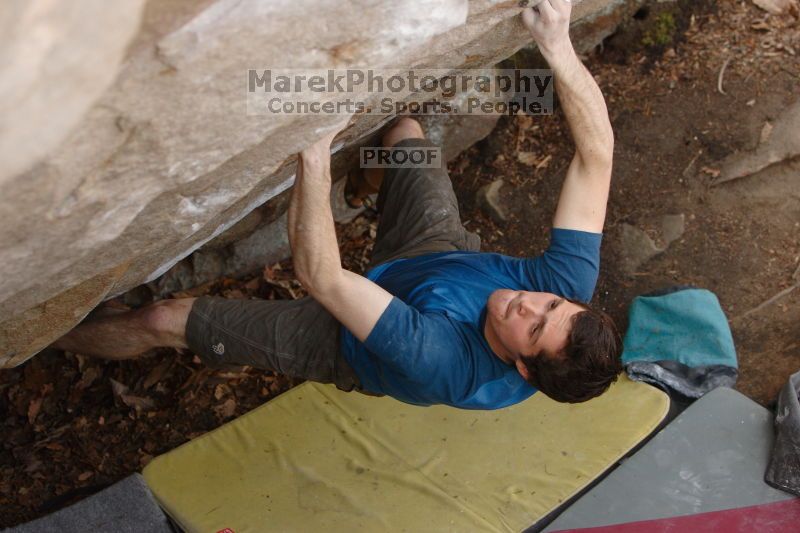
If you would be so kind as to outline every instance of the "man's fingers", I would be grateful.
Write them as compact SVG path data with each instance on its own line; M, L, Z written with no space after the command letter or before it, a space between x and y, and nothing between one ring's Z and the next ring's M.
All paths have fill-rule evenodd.
M351 116L347 116L346 118L343 118L329 128L324 128L328 130L326 134L315 144L320 145L325 145L330 146L334 138L349 125L349 123Z
M331 131L330 129L331 135L331 140L339 133L345 129L349 124L352 115L348 115L343 117L331 126Z
M552 2L559 2L563 0L545 0L538 5L539 12L541 17L543 21L548 23L554 21L558 17L558 13L554 7L553 8Z
M566 15L570 13L572 8L573 2L570 0L548 0L548 2L553 8L556 11L563 15Z
M346 115L339 120L336 125L337 130L335 131L339 132L343 131L349 124L351 119L354 115Z
M530 7L523 10L522 15L523 22L528 29L531 30L535 24L537 15L532 8Z

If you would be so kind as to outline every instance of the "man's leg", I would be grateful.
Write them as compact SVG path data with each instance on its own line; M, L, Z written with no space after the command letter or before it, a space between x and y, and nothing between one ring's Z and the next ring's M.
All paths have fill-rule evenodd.
M401 118L382 136L382 147L391 147L404 140L409 139L425 139L424 133L420 125L416 120L409 118ZM380 168L367 168L359 178L356 184L356 190L353 198L350 202L355 206L362 205L363 199L370 195L377 194L380 190L384 175L384 169Z
M319 304L310 297L299 300L252 300L204 297L195 299L167 300L136 310L88 320L53 344L54 348L110 359L124 359L133 358L155 347L188 348L209 366L217 367L246 365L295 377L323 383L334 383L338 388L348 391L359 387L358 378L341 353L339 342L340 324Z
M164 300L140 309L93 318L82 323L53 344L55 348L81 354L116 360L135 358L151 349L158 347L187 348L185 332L188 317L195 299Z
M408 258L431 253L450 251L480 251L480 238L467 230L462 225L456 197L446 167L436 168L404 167L387 169L383 175L377 203L380 219L371 266L401 258ZM427 148L437 147L434 143L424 138L424 133L418 122L404 117L384 137L384 145L402 148L420 147Z

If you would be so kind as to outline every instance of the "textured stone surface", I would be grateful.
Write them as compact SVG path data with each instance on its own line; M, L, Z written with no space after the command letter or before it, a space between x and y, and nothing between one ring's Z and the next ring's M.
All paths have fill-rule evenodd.
M661 218L661 235L665 248L682 237L685 231L685 215L681 213L682 214L666 215Z
M288 239L286 209L288 205L289 195L287 191L254 211L233 227L179 263L158 279L157 286L159 295L165 297L171 292L188 289L215 279L222 275L233 276L242 275L290 257L291 253ZM418 117L428 138L442 147L444 160L449 162L467 148L486 137L493 129L499 119L499 115L474 116L454 115L429 115ZM380 144L381 128L340 152L337 167L342 171L334 173L360 172L356 160L359 146L375 146ZM349 208L344 199L344 190L346 179L342 178L333 185L331 193L331 202L334 219L341 223L349 222L364 210ZM459 102L463 103L467 97L477 95L467 92L460 95ZM485 69L487 77L492 74L491 69Z
M52 1L4 0L0 16L0 161L0 186L57 147L114 80L127 48L137 34L145 0L86 0L63 2Z
M647 233L640 229L630 224L622 223L619 229L617 238L620 254L620 262L621 270L629 275L635 274L641 265L663 251Z
M685 231L685 214L677 214L673 215L665 215L645 225L653 228L658 235L658 243L643 230L635 226L623 222L615 232L614 240L619 252L621 270L629 275L634 275L644 263L667 250L672 243L682 237Z
M517 1L461 0L410 0L402 2L311 0L201 0L149 0L142 9L141 2L18 0L2 13L2 37L2 80L3 110L36 110L26 115L0 113L0 136L5 172L0 179L0 334L0 366L15 365L78 322L92 304L164 274L175 263L236 224L249 213L292 185L295 154L328 130L339 118L312 116L248 116L245 111L244 80L247 69L281 66L326 67L413 65L419 68L483 68L508 57L530 40L519 20ZM636 0L585 0L574 9L583 34L596 36L608 31L610 13L629 10ZM351 145L377 129L384 117L362 116L355 119L336 145ZM27 77L17 74L31 57L44 66ZM16 332L33 330L37 341L27 346ZM72 290L79 290L82 304L66 310L58 306L72 305ZM57 103L52 102L47 84L57 78ZM36 328L23 324L34 310L39 319ZM80 74L59 76L59 66ZM5 165L6 154L14 154L14 165ZM30 142L33 131L42 142Z
M500 179L482 187L477 191L476 198L477 205L487 214L497 222L502 224L508 221L508 214L501 195L501 191L505 183L504 180Z
M797 101L786 109L784 113L777 119L774 125L765 126L761 133L759 144L755 150L746 152L740 152L733 154L720 163L720 176L712 183L719 184L747 177L757 173L774 164L793 159L800 156L800 101Z

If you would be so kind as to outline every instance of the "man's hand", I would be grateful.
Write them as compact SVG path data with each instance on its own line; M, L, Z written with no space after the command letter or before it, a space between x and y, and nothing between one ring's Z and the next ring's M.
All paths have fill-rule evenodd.
M329 133L301 152L298 161L297 179L303 179L305 175L304 170L307 168L314 171L308 174L315 178L320 176L330 178L330 156L331 144L334 138L348 125L350 116L339 124Z
M554 227L600 233L603 229L611 179L614 141L612 130L603 96L599 88L576 54L569 38L569 27L572 5L569 0L543 0L523 12L523 20L555 74L556 91L576 145L576 152L567 173L554 219Z
M560 54L572 49L569 32L572 3L568 0L542 0L537 4L524 10L522 14L523 22L530 32L546 59L550 62Z
M338 248L330 202L331 173L330 168L330 152L333 139L346 123L342 123L299 154L296 180L288 213L288 234L297 278L314 298L361 341L366 339L392 299L392 295L366 278L343 269Z

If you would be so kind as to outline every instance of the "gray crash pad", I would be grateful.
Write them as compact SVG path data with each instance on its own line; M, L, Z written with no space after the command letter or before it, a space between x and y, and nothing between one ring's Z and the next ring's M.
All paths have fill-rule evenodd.
M771 503L793 499L792 495L770 488L763 479L774 440L772 413L736 391L726 388L717 388L698 400L631 457L577 501L548 526L545 531L593 527L689 515Z
M103 490L73 505L39 519L3 531L3 533L124 533L173 533L169 520L159 507L141 475L136 473Z

